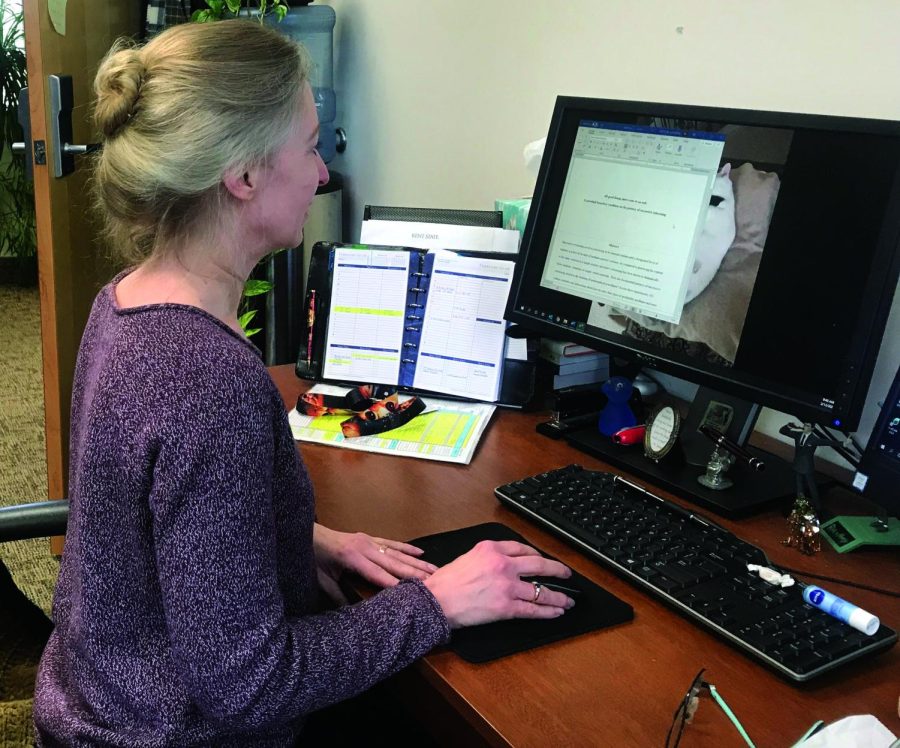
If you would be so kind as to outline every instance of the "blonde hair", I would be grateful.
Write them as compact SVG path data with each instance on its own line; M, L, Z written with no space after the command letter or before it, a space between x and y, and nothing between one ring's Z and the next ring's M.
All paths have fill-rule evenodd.
M208 226L223 197L222 178L227 170L261 163L284 143L299 106L301 89L308 80L312 64L302 47L278 32L251 21L235 20L170 27L142 47L119 39L101 63L94 84L96 99L94 119L104 144L96 159L93 183L94 202L115 251L130 263L139 263L173 240L185 240Z

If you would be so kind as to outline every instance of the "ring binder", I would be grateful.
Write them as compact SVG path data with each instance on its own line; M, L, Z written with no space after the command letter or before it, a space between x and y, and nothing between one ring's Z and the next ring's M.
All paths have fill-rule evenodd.
M529 400L533 391L533 362L504 360L504 313L514 262L494 255L426 251L412 248L331 244L322 242L313 247L306 300L315 292L316 317L313 330L304 330L311 340L298 355L297 374L303 378L345 383L376 382L411 392L454 396L520 406Z

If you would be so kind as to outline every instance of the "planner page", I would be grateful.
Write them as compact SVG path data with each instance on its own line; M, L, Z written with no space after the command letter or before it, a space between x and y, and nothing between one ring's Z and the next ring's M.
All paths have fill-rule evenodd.
M323 377L327 379L393 384L397 383L401 358L411 252L368 249L335 248L334 264Z
M496 401L500 391L506 323L503 318L515 264L511 261L460 256L449 252L436 252L430 280L413 387L481 400Z

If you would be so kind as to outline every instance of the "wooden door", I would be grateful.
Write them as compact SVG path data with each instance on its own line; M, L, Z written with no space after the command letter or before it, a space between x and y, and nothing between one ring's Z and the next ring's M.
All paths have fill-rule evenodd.
M97 237L97 226L91 219L87 185L89 167L84 157L76 157L76 172L60 178L53 177L47 75L72 75L74 92L73 133L74 145L98 141L90 124L91 83L100 60L118 36L136 36L141 28L141 3L133 0L23 0L32 143L43 141L47 149L46 164L34 164L34 179L42 337L49 499L66 497L70 398L77 347L95 294L111 276L114 268Z

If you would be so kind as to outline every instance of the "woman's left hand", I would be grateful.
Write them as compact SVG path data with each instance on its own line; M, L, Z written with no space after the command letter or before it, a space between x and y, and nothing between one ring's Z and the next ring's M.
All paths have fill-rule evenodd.
M335 531L316 523L314 527L314 544L319 584L334 601L345 605L347 601L339 586L339 579L344 571L355 572L371 583L380 587L394 586L402 579L412 578L427 579L438 567L417 557L424 553L421 549L406 543L370 536L364 533L348 533Z

